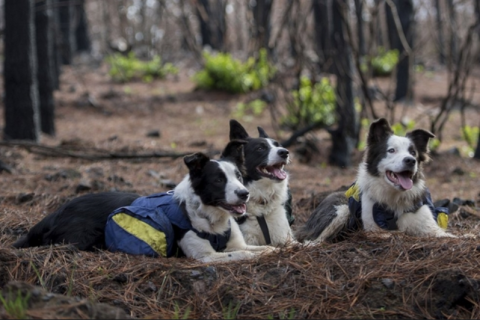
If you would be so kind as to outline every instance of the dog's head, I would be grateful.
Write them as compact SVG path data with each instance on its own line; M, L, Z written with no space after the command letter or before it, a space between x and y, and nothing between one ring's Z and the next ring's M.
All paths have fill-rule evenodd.
M204 205L219 207L227 211L236 217L240 216L246 213L246 203L249 198L249 192L243 184L242 172L244 165L244 159L243 146L247 142L236 140L230 142L225 148L219 160L215 160L211 159L206 155L200 152L184 157L184 163L188 166L191 185L196 195L198 195Z
M288 176L287 172L284 170L284 166L290 162L289 151L281 146L277 141L269 137L261 127L258 127L259 138L250 137L242 125L237 121L232 119L230 122L230 140L240 139L247 141L244 147L246 175L245 176L245 183L265 178L280 182L285 180Z
M367 141L367 147L365 161L367 165L367 171L372 175L378 177L383 177L388 184L400 191L410 190L417 181L422 178L420 170L421 164L429 159L428 154L428 141L435 136L426 130L418 129L408 133L403 137L395 135L387 120L382 118L372 123L369 130Z

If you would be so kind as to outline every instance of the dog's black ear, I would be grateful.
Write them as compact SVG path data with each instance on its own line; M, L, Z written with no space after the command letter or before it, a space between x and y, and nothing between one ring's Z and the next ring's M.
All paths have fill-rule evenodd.
M407 137L412 140L415 145L420 157L419 161L424 161L428 159L426 155L427 153L428 155L428 143L430 138L434 138L435 136L434 134L426 130L421 129L417 129L413 131L406 134L406 138Z
M249 137L248 133L247 132L243 126L237 121L233 119L231 119L230 122L230 132L229 136L230 140L241 139L245 139Z
M381 118L371 123L369 130L367 141L367 145L371 146L374 145L379 142L384 141L394 133L390 126L389 122L384 118Z
M259 127L257 127L259 133L259 137L262 138L269 138L269 137L266 133L263 128Z
M197 152L197 153L190 155L185 156L184 158L184 162L189 169L190 173L190 174L195 173L201 172L210 159L209 157L204 154L200 152Z
M231 140L227 145L222 153L220 158L223 159L228 160L233 162L241 172L243 176L245 172L244 164L245 160L244 151L244 146L247 142L243 140Z

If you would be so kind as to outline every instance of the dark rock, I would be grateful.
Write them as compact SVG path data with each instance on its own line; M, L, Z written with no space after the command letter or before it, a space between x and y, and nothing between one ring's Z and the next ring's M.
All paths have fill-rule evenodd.
M17 204L25 203L26 202L33 200L35 193L21 193L17 195L16 200Z
M86 191L90 191L92 188L91 183L87 181L82 181L84 182L80 182L76 187L75 191L76 193L80 193Z
M159 138L161 135L159 130L152 130L148 132L147 132L146 136L149 137Z
M126 283L128 280L127 276L124 274L123 273L116 275L113 279L113 281L120 283Z
M457 167L452 170L452 174L458 175L460 176L462 176L466 173L465 172L462 168L458 167Z

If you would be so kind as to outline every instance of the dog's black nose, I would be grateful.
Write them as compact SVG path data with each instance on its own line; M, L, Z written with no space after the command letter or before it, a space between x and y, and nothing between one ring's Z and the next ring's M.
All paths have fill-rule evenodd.
M235 192L238 197L243 200L247 200L249 196L249 191L245 189L239 189L241 190L236 190Z
M415 165L416 163L416 159L412 157L407 157L403 159L404 164L411 167Z
M279 156L285 159L288 157L289 153L290 152L286 149L279 149L281 150L277 150L279 151L277 152Z

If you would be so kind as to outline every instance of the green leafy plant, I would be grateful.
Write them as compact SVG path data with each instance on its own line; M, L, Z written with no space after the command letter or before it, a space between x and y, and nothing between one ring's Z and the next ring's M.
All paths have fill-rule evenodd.
M242 118L248 115L251 116L258 116L262 114L265 109L267 105L268 104L264 101L260 99L256 99L247 103L238 103L234 112L233 111L233 116L237 118Z
M211 90L212 89L224 91L231 93L245 93L250 91L257 90L267 85L274 75L276 71L274 67L268 62L266 49L261 49L259 53L258 59L251 57L244 63L237 59L234 59L229 53L220 53L213 55L207 52L202 53L206 63L203 69L195 74L193 78L199 88Z
M28 306L28 302L30 298L30 293L28 292L24 297L19 289L15 298L14 298L10 289L8 296L7 298L0 294L0 300L7 314L14 319L27 319L26 314Z
M322 78L320 82L313 84L309 78L301 76L299 89L292 92L293 102L287 104L287 115L281 119L281 124L292 130L294 130L314 123L320 125L329 126L335 123L335 119L336 97L334 88L331 84L328 78Z
M155 55L152 60L147 61L143 61L137 58L133 52L131 52L127 55L115 54L106 57L106 61L109 66L109 75L114 81L121 82L126 82L138 79L140 79L146 82L150 82L156 78L163 78L170 74L176 74L179 70L170 63L162 64L160 56Z
M405 122L398 122L392 125L391 124L392 130L393 130L395 135L404 136L406 135L406 133L414 129L416 124L414 120L409 120Z
M379 47L377 55L367 58L372 68L373 76L381 77L388 76L391 74L398 63L399 59L399 53L397 49L391 50L387 50L383 47ZM365 62L360 66L363 71L367 71L367 66Z
M468 156L473 157L474 151L477 144L479 133L480 128L478 127L472 127L468 125L466 125L461 128L462 132L462 136L465 141L466 141L467 145L466 152Z

